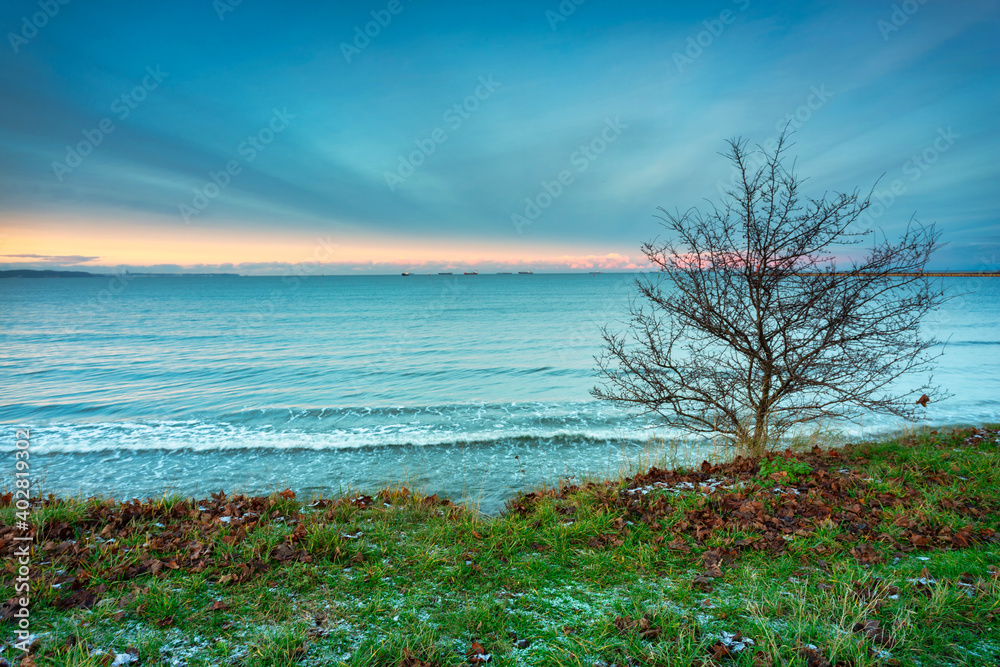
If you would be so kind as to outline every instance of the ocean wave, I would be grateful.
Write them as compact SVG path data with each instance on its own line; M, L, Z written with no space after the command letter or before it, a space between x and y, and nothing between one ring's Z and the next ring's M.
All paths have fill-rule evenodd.
M190 419L160 420L112 420L20 422L10 427L31 429L34 453L82 453L116 451L219 451L261 449L284 450L346 450L432 446L486 448L500 444L510 447L518 443L611 442L638 444L667 440L686 442L692 439L685 433L659 425L654 418L637 418L599 401L550 403L544 402L444 404L427 406L302 408L251 406L219 415L206 414ZM996 401L976 401L964 406L965 410L934 413L933 424L981 423L995 418ZM852 437L884 432L902 426L898 420L874 416L860 425L845 423L835 425L835 430L843 436Z
M561 440L643 442L656 437L648 420L637 420L598 404L562 404L523 403L517 404L466 404L418 407L294 408L250 407L214 418L29 424L17 425L32 430L33 451L37 453L81 453L110 451L278 449L333 450L397 447L456 446L487 446L501 442Z

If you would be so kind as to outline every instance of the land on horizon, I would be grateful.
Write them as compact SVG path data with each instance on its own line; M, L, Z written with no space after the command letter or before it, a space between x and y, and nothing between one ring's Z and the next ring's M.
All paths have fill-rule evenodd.
M0 271L0 278L85 278L126 276L132 278L177 277L287 277L299 275L292 273L283 273L253 275L217 272L207 273L187 273L183 272L165 273L151 273L127 271L116 273L97 273L82 271L14 269ZM437 276L520 275L530 274L549 275L587 275L649 273L642 271L582 271L546 272L499 272L483 273L461 272L404 273L403 277ZM888 277L1000 277L1000 272L951 271L944 270L915 273L891 273ZM310 274L306 277L368 277L396 276L400 274L350 274L323 273L325 274ZM848 276L850 272L834 272L834 276ZM803 273L803 277L816 274Z

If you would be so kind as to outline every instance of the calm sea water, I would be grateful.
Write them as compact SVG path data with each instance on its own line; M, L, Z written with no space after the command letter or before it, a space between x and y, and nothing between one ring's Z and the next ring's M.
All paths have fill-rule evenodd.
M588 397L595 380L593 356L600 350L599 325L623 321L633 276L616 274L254 278L8 279L0 281L0 420L5 426L5 452L14 447L14 428L31 428L34 472L43 492L145 497L169 491L201 495L217 489L262 492L287 486L308 493L371 488L398 480L427 492L478 501L485 510L497 509L515 490L561 479L613 472L662 448L655 439L673 435ZM927 324L927 332L950 339L935 379L956 395L927 409L929 424L1000 422L1000 279L949 279L946 284L955 298ZM898 423L875 416L860 427L839 426L846 435L894 428ZM677 450L678 459L700 461L709 449L692 443Z

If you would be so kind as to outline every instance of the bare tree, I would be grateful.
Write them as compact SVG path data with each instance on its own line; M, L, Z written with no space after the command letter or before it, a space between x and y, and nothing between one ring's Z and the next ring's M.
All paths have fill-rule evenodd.
M773 151L748 150L746 141L731 139L726 155L737 169L737 184L704 214L694 208L682 214L660 210L669 239L645 243L642 251L659 271L637 279L638 296L630 306L630 328L620 333L604 328L605 351L597 359L603 383L591 391L595 397L660 417L666 425L697 433L719 433L751 455L759 456L792 426L824 418L858 419L868 411L915 419L917 395L941 396L928 382L906 391L896 383L906 374L929 372L938 356L938 340L920 337L920 319L947 300L943 290L921 273L939 245L939 232L912 219L898 241L854 227L868 206L871 195L828 193L817 199L800 196L801 179L782 165L788 142L783 134ZM870 246L861 259L850 257L861 243Z

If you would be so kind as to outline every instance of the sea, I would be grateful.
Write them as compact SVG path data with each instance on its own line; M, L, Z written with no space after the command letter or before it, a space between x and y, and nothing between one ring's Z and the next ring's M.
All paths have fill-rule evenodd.
M688 464L724 454L718 441L692 439L590 397L597 380L594 357L602 350L601 326L625 327L636 275L588 274L239 277L141 277L128 274L88 278L0 279L0 450L9 454L0 464L2 486L13 488L16 431L29 430L31 476L36 493L129 499L178 494L205 498L211 492L265 493L289 488L306 497L401 486L467 503L487 513L499 511L516 492L637 470L653 462ZM1000 278L946 278L944 283L952 299L924 323L924 333L946 341L934 380L953 396L929 403L922 426L1000 422ZM850 441L907 427L898 420L872 415L858 424L821 424L822 436Z

